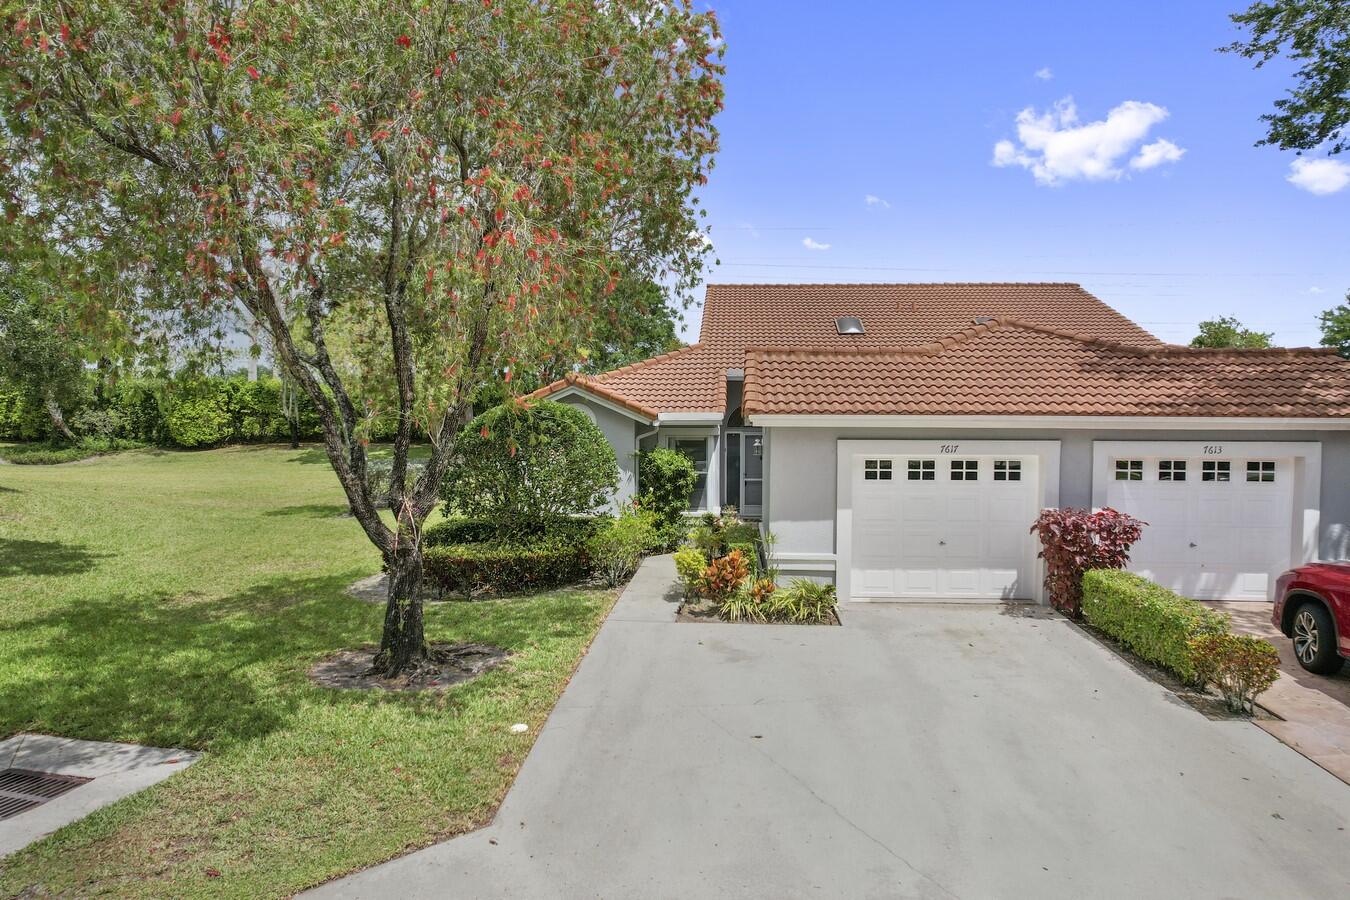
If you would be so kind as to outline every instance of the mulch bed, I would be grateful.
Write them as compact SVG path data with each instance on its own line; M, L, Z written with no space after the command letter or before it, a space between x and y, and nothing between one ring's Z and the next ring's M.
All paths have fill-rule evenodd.
M768 624L818 626L835 626L842 625L835 611L831 610L829 621L823 622L769 622L765 623L741 621L731 622L719 617L715 608L711 605L689 602L685 602L680 605L676 617L677 622L696 623L714 623L736 625L757 625Z
M1222 696L1206 688L1198 688L1183 681L1170 671L1140 658L1115 639L1086 622L1068 621L1093 640L1117 656L1139 674L1166 689L1184 703L1211 720L1244 719L1278 719L1257 704L1254 716L1231 711Z
M356 650L339 651L315 663L309 671L309 678L319 686L333 689L403 691L444 690L467 681L501 664L511 655L509 651L484 643L455 643L437 642L429 645L429 656L391 680L371 671L372 660L378 648L372 644Z

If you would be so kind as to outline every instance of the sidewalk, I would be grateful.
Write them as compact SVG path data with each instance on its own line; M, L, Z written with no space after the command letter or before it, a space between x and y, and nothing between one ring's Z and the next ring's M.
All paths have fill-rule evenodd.
M1276 720L1256 720L1256 724L1350 785L1350 666L1343 668L1340 674L1329 676L1315 675L1304 670L1294 657L1291 641L1269 622L1271 604L1252 602L1210 602L1205 605L1230 614L1234 631L1268 639L1279 649L1281 675L1275 684L1258 699L1260 705L1280 718Z

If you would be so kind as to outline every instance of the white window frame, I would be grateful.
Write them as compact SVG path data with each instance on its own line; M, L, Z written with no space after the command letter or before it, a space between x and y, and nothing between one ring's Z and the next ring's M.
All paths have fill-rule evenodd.
M721 465L716 454L720 453L719 428L689 428L681 427L668 429L663 435L663 445L669 449L676 449L676 442L696 440L701 438L705 440L708 468L705 489L705 505L700 508L687 510L692 514L700 514L709 512L718 513L721 509Z

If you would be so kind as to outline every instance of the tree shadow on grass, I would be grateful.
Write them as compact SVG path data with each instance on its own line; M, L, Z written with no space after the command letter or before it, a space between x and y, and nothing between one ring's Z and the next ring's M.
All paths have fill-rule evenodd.
M8 682L0 681L0 732L30 730L91 739L117 740L199 749L258 739L286 725L303 697L298 672L315 655L352 644L351 634L377 635L378 613L340 596L348 577L341 575L319 578L274 578L227 598L200 600L164 596L86 598L24 622L23 640L14 646L25 666Z
M349 507L345 504L304 504L281 507L265 511L262 515L270 517L281 517L294 516L316 518L332 518L346 515L349 511Z
M287 461L307 465L314 465L318 464L329 465L330 461L324 449L315 447L312 447L296 451Z
M0 577L20 575L53 576L79 574L92 569L98 561L111 555L91 551L82 545L68 544L57 541L46 541L0 538Z

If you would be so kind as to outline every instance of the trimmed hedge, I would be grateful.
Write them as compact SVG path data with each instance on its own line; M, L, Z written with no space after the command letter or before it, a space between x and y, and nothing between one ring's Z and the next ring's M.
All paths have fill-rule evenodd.
M490 542L431 546L424 551L424 576L432 581L442 593L458 594L468 600L476 593L518 592L543 589L575 583L587 577L592 569L584 545L568 545L557 542L542 542L530 545Z
M426 529L423 534L423 544L428 547L467 544L491 543L529 545L542 541L550 541L571 545L583 545L610 519L605 516L591 518L583 517L558 519L551 522L516 524L508 530L493 522L472 518L460 518L448 519Z
M424 556L424 576L436 585L439 593L471 597L477 593L508 593L542 589L575 583L588 577L593 570L593 562L588 548L593 537L610 521L608 516L591 518L568 518L545 522L518 524L506 531L497 523L465 518L450 519L426 529L423 534Z
M1196 602L1182 597L1137 575L1116 569L1093 569L1083 575L1082 613L1087 622L1117 640L1143 659L1169 669L1188 683L1196 684L1200 682L1190 641L1202 635L1226 633L1228 626L1227 617Z

